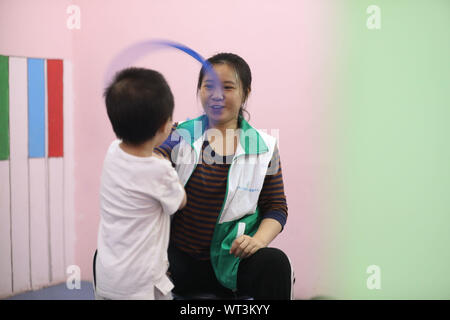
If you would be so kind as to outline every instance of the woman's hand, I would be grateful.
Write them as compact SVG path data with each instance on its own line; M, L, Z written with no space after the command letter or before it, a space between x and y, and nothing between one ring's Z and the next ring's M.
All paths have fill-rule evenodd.
M270 218L266 218L262 220L262 221L257 231L253 237L247 235L243 235L235 239L232 244L230 251L230 253L242 259L250 256L263 247L267 247L274 238L281 232L282 228L281 224L277 220Z
M265 247L265 244L261 241L253 237L247 235L243 235L235 239L230 250L230 254L232 254L242 259L246 258L252 255L261 248Z

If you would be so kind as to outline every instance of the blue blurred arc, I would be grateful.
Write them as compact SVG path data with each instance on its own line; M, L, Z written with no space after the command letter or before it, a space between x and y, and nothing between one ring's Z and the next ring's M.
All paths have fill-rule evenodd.
M205 60L202 56L192 49L182 44L168 40L160 40L150 40L139 42L125 48L116 55L107 67L106 73L104 81L106 86L110 83L114 76L114 74L124 68L132 66L134 62L143 56L151 52L166 48L170 48L179 50L187 54L196 60L200 62L206 73L209 73L213 80L216 88L221 88L220 82L217 75L209 62Z

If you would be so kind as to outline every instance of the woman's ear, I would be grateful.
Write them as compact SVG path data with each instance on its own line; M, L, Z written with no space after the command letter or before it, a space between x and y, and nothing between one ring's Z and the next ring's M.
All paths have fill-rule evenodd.
M243 100L242 105L245 105L247 103L249 96L251 92L251 90L252 89L248 88Z

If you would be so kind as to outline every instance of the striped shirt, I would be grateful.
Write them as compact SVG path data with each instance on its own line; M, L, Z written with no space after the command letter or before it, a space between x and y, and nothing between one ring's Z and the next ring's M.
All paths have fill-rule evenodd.
M210 145L206 140L202 147L203 160L198 163L185 187L187 198L187 205L182 209L175 213L171 226L171 244L183 251L198 259L205 260L210 259L210 244L218 216L222 208L226 192L228 172L233 155L225 157L217 154L211 149L203 152ZM276 172L266 176L259 198L258 206L263 218L270 218L275 219L284 227L287 217L287 208L278 149L275 148L271 162L279 165L275 167ZM169 139L154 151L170 160L171 151L176 144ZM216 160L206 159L207 155Z

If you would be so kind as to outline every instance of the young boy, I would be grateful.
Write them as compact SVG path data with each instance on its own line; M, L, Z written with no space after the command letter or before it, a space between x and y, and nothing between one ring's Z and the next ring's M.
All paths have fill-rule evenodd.
M99 228L96 264L96 299L172 299L171 292L173 285L166 274L168 267L167 251L169 238L170 216L186 204L186 194L170 162L153 153L154 147L158 146L169 136L174 105L173 96L170 89L163 76L156 71L140 68L128 68L118 73L104 93L108 116L118 140L112 142L105 157L101 181L100 203L101 207L101 219Z

